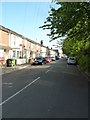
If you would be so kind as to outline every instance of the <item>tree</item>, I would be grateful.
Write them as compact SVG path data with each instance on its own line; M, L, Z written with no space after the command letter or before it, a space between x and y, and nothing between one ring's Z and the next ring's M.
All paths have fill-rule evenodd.
M73 55L77 57L80 62L85 56L88 59L90 55L90 26L90 2L70 2L57 2L56 4L60 5L61 6L57 9L51 8L51 11L49 13L49 17L47 17L45 23L44 21L44 25L39 28L48 29L50 29L50 34L48 34L51 38L52 40L56 40L58 38L65 36L67 36L63 43L63 49L64 53L68 54L69 55ZM81 56L85 55L84 56L84 57ZM86 63L85 61L84 63Z
M51 8L51 10L49 14L49 17L47 17L46 21L45 21L43 26L39 28L48 29L52 30L51 31L51 33L47 35L51 36L51 37L53 40L60 37L68 34L69 35L71 34L76 35L78 32L78 34L84 30L84 31L88 30L86 31L90 31L90 28L88 26L90 22L90 14L89 16L90 10L90 3L86 2L87 3L78 3L80 2L76 3L77 2L73 3L75 2L70 3L66 2L67 3L62 2L61 4L61 2L57 2L57 4L60 4L60 7L56 10L53 8Z

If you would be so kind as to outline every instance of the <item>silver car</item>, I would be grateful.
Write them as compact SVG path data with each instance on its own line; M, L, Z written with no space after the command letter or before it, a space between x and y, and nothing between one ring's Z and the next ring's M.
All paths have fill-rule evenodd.
M72 64L76 65L77 61L76 63L76 58L74 57L69 57L67 60L67 64Z
M51 57L52 61L55 61L57 59L53 56Z

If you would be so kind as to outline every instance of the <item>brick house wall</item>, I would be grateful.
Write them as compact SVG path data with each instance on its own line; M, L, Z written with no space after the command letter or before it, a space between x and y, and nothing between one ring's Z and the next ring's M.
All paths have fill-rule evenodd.
M10 47L9 46L9 33L6 31L0 29L0 66L4 65L5 63L6 65L6 60L8 59Z
M30 50L31 48L31 57L34 58L37 56L37 44L32 42L32 40L30 46L31 46Z
M34 58L40 56L42 54L44 57L45 55L45 51L47 54L47 47L44 46L36 42L31 40L28 38L24 37L24 36L17 33L11 30L0 25L0 56L1 54L0 62L2 58L3 59L3 63L5 63L8 58L23 59L26 57L32 57ZM14 55L15 52L15 57Z
M1 30L0 31L0 45L5 46L9 46L9 36L8 35L9 33L5 31Z

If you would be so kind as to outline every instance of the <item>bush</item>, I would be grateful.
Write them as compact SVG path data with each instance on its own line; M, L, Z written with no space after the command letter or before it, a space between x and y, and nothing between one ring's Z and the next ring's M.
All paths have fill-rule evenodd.
M85 72L90 72L90 56L88 55L82 55L77 57L79 64L80 69Z

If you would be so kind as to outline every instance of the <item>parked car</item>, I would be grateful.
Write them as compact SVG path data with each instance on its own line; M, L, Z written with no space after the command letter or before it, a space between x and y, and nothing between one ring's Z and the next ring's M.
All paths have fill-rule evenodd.
M45 58L41 57L36 57L33 63L31 64L34 65L38 65L36 64L40 65L48 63L47 62Z
M65 54L64 57L67 61L68 57L67 54L66 56Z
M71 64L76 65L77 63L76 58L74 57L68 57L67 62L67 64Z
M59 56L55 56L56 60L59 60L60 59Z
M48 63L52 61L53 60L49 57L45 57L45 58L47 62Z
M55 61L57 59L53 56L51 57L52 61Z

